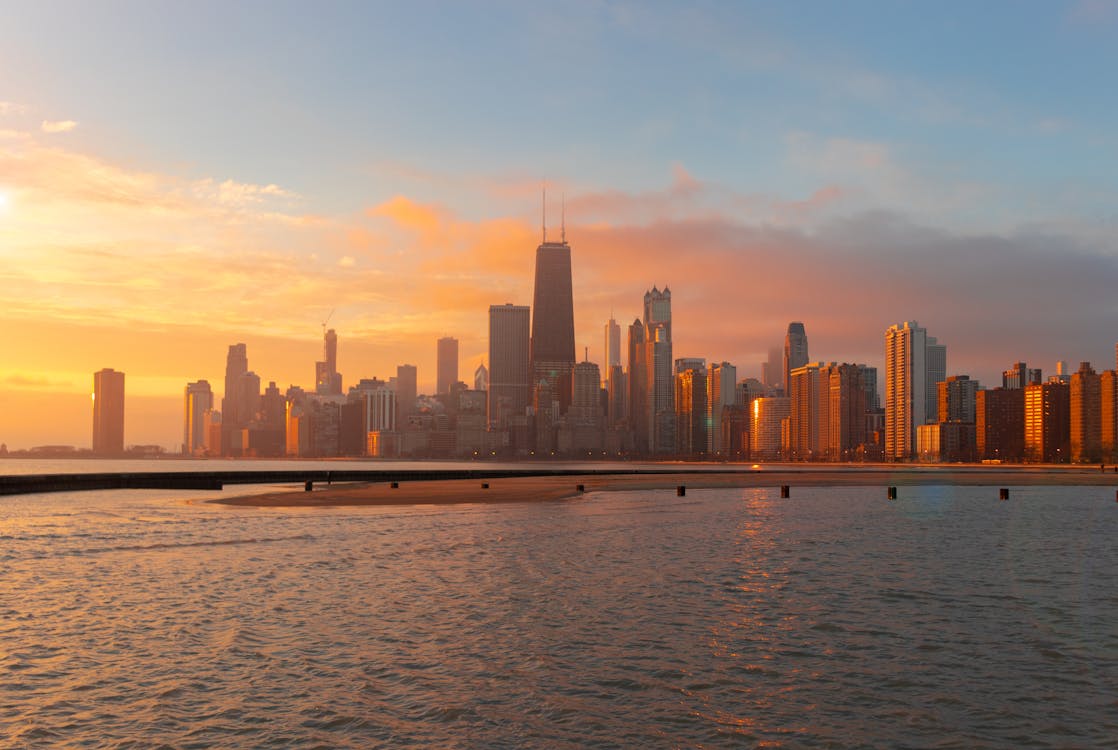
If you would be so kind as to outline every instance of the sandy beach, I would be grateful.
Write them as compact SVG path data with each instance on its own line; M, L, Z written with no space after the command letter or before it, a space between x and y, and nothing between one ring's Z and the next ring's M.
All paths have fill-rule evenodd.
M311 507L534 502L562 500L597 491L674 489L680 486L690 489L722 487L736 488L789 486L794 494L795 486L864 486L877 487L924 485L958 485L1004 487L1046 485L1118 487L1118 476L1109 465L1104 473L1097 467L981 467L891 466L814 468L766 468L759 470L686 470L676 473L623 474L619 475L519 476L481 480L444 480L401 482L394 488L390 482L328 485L316 484L311 492L299 488L207 501L227 505L265 507Z

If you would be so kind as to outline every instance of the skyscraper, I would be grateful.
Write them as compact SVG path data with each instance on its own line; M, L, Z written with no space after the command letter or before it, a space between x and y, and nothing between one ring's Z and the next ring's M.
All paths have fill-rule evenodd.
M997 461L1019 461L1024 457L1025 405L1025 386L996 388L992 390L978 390L975 395L976 446L979 459Z
M92 446L94 454L106 456L122 454L124 449L124 397L125 375L110 368L106 368L94 373Z
M774 389L783 387L783 366L782 361L783 357L781 347L774 347L769 349L768 355L768 359L762 363L762 372L761 383L771 389Z
M628 328L628 390L627 409L635 446L640 453L646 451L649 443L648 407L648 386L645 339L645 327L642 319L636 319Z
M487 392L489 384L489 372L483 362L475 369L474 376L474 390Z
M867 393L865 374L868 369L876 374L876 370L863 365L845 364L830 368L829 385L830 396L829 417L830 436L828 442L828 452L831 460L851 460L867 440L866 429Z
M1101 460L1102 427L1101 414L1102 410L1101 389L1101 379L1088 362L1081 362L1078 371L1071 375L1070 384L1070 417L1069 421L1071 461L1077 463L1088 462L1093 463Z
M1048 382L1040 384L1030 384L1025 387L1024 404L1024 447L1026 459L1030 461L1064 463L1069 459L1070 427L1070 388L1068 384L1054 378Z
M342 395L342 378L337 369L337 348L338 338L334 329L330 329L324 332L323 348L324 352L323 360L316 363L316 393L323 395Z
M675 383L676 434L678 443L678 453L683 456L696 456L705 454L708 448L707 401L707 371L701 360L678 361Z
M437 394L448 394L452 385L458 381L458 365L459 343L457 339L452 337L441 337L437 343Z
M926 389L925 406L925 423L934 423L942 421L938 413L938 384L946 380L947 364L946 345L939 344L936 338L928 336L926 342L925 354L926 372L925 385Z
M601 419L601 385L599 367L594 363L585 361L575 365L573 372L573 389L571 406L568 413L573 424L590 426L596 429L600 427Z
M1100 447L1103 459L1113 461L1118 454L1118 373L1114 370L1106 370L1099 374L1100 382Z
M565 413L570 403L572 388L571 375L575 362L575 351L571 262L571 249L564 237L559 243L547 242L545 229L543 241L536 250L534 292L531 322L530 354L532 392L540 380L546 378L553 387L560 406L560 413Z
M605 326L605 346L604 350L605 358L605 371L608 373L611 367L621 364L621 347L620 327L612 316Z
M945 368L945 347L937 344L917 322L911 321L892 326L885 332L885 359L886 377L885 410L886 414L885 455L887 459L904 460L914 455L916 448L916 428L927 422L929 393L936 394L936 389L928 387L929 377L936 377L939 371ZM933 357L936 372L929 375L929 340L934 348Z
M671 328L671 291L666 287L662 292L654 287L644 296L645 358L645 372L647 384L647 406L646 413L649 441L647 447L648 452L654 454L671 454L676 448L675 434L676 418L674 404L674 387Z
M802 322L792 322L788 325L783 354L783 386L785 396L790 395L790 374L792 370L807 364L809 360L808 349L808 343L804 326Z
M789 418L789 444L792 458L799 460L819 460L827 456L830 442L830 374L835 365L817 362L794 368L790 373L789 392L790 409Z
M736 367L725 361L710 365L707 381L707 407L708 451L715 455L723 455L721 420L724 408L736 404Z
M786 397L761 397L754 399L751 403L750 443L751 457L756 460L774 460L780 458L782 439L782 423L790 417L790 399Z
M510 416L525 414L531 397L530 372L530 307L507 304L489 306L489 378L488 421L491 426L504 427Z
M247 349L243 342L229 346L227 357L222 404L222 438L221 442L223 455L232 455L233 434L238 433L248 420L247 411L241 404L239 396L240 390L238 386L242 376L248 372Z
M397 365L396 387L397 424L401 425L406 424L406 418L414 412L417 394L417 367L409 364Z
M979 383L966 375L954 375L944 379L937 384L937 421L942 422L949 422L973 424L976 420L976 409L977 393L980 388Z
M184 390L184 434L182 448L182 452L187 455L192 455L197 452L204 451L206 439L205 428L205 413L213 408L214 401L213 394L210 384L205 379L192 383L188 383Z

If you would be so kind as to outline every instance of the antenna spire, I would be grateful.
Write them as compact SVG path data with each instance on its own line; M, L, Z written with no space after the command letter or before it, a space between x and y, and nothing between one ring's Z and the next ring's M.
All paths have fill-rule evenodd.
M546 236L546 182L542 188L542 243L546 244L547 241Z
M561 240L563 244L566 244L565 235L565 191L562 195L561 204Z

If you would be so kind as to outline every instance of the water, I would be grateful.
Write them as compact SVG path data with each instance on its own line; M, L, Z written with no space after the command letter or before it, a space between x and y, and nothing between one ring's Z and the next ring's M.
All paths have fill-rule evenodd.
M0 747L460 747L1113 747L1118 733L1118 509L1108 488L1013 488L1010 502L998 502L995 488L901 487L899 501L886 502L883 488L797 488L783 501L777 488L734 490L596 492L571 501L533 504L265 510L185 503L206 493L131 491L0 498Z

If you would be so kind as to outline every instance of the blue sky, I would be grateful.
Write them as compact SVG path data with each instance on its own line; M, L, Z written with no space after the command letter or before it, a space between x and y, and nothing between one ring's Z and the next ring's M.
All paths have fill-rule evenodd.
M6 97L83 123L80 135L91 148L141 166L176 166L196 173L287 186L328 211L396 194L399 176L385 167L404 165L434 175L568 181L581 186L637 191L663 185L675 163L701 178L743 192L805 197L826 177L843 178L841 166L809 168L789 158L789 139L840 139L888 146L900 165L930 182L987 184L991 216L1032 216L1047 192L1072 190L1079 203L1061 208L1090 216L1104 211L1114 196L1115 105L1110 78L1118 67L1114 3L791 3L674 4L370 3L50 3L10 6L2 32Z

